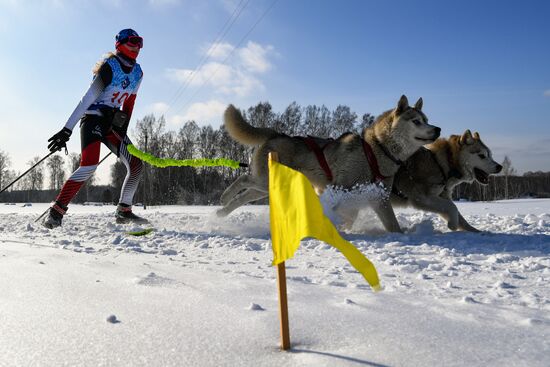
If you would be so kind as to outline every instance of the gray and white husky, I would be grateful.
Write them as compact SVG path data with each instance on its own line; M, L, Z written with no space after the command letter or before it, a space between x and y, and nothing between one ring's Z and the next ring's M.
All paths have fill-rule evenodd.
M394 206L410 206L422 210L438 213L447 221L449 229L454 230L458 229L476 232L479 231L469 224L459 212L451 197L453 188L460 183L476 181L487 186L489 175L498 173L502 170L502 166L493 160L491 151L482 141L477 132L473 134L467 129L463 135L452 135L447 139L441 138L414 153L399 170L395 176L391 197L391 201Z
M393 182L393 178L401 163L407 159L423 145L434 141L440 136L440 128L429 124L428 119L422 111L423 100L420 98L413 107L409 106L407 98L403 95L394 109L385 112L377 118L373 125L365 129L361 135L347 133L334 140L317 138L291 137L268 128L256 128L246 122L239 111L232 105L228 106L224 116L225 128L234 140L243 144L257 147L254 152L251 164L251 174L242 175L229 186L221 196L222 208L217 211L218 216L225 216L242 205L268 196L268 152L277 152L281 163L306 175L313 185L317 193L321 194L328 184L346 189L350 189L359 184L381 181L386 188L391 189ZM388 196L373 204L373 208L388 232L401 232ZM359 210L358 208L347 214L348 220L354 220ZM318 149L312 148L312 140Z

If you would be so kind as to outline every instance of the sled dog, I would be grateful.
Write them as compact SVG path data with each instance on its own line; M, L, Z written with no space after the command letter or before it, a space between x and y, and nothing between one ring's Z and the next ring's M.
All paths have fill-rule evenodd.
M401 164L422 146L435 141L440 136L440 128L429 124L428 119L422 111L423 102L421 97L412 108L406 98L403 94L396 107L381 114L372 125L364 130L361 135L346 133L336 139L328 139L309 137L291 137L268 128L256 128L247 123L239 112L233 105L229 105L224 114L225 128L234 140L245 145L256 146L251 163L251 173L240 176L224 192L221 197L222 208L217 211L218 216L225 216L242 205L268 196L268 152L277 152L281 163L306 175L313 185L317 193L321 194L327 185L334 185L346 189L350 189L357 184L381 181L386 189L391 190L394 175ZM373 203L373 208L387 231L396 232L401 231L390 203L388 199ZM347 222L354 221L360 208L356 208L346 215Z
M453 188L460 183L476 181L483 185L487 185L489 175L498 173L502 170L502 166L493 160L491 151L482 141L477 131L472 135L471 130L466 130L463 135L451 135L449 139L441 138L414 153L396 173L391 196L391 201L394 206L411 206L417 209L438 213L447 221L449 229L454 230L458 229L475 232L479 231L469 224L459 212L451 197Z

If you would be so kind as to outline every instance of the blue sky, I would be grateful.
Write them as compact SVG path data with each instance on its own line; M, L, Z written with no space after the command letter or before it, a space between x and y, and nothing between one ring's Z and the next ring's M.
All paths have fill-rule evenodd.
M368 112L376 114L393 107L402 93L412 101L424 97L424 110L432 122L441 127L444 136L463 132L467 128L478 131L500 161L507 154L518 172L550 169L550 6L547 1L363 1L279 0L250 33L245 36L274 0L213 0L209 1L173 0L54 0L32 1L0 0L0 108L0 149L10 153L14 169L21 170L33 156L46 154L46 140L61 128L91 81L91 68L103 53L113 49L114 36L121 28L132 27L144 37L144 47L139 59L145 74L137 100L133 120L149 113L166 113L170 129L176 129L188 119L219 126L223 109L229 102L245 108L260 101L270 101L276 111L281 111L290 103L326 105L331 109L340 104L348 105L359 115ZM209 49L231 14L246 4L245 8L186 89L181 86ZM76 131L69 145L70 151L79 152L79 137ZM102 181L107 181L109 163L98 173Z

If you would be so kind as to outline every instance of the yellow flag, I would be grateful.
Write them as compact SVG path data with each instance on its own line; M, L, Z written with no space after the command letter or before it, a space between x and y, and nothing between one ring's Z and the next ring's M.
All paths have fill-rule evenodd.
M272 265L276 265L292 257L299 246L303 238L312 237L325 242L337 248L348 260L355 269L360 272L374 290L380 290L378 274L373 264L358 250L350 243L342 238L330 220L324 215L322 206L311 184L304 174L269 159L269 194L271 233L274 258Z

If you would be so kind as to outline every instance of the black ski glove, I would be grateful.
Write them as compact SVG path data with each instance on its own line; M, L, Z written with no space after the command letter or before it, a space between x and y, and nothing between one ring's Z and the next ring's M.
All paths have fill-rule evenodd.
M50 152L59 151L63 148L67 149L66 148L66 143L69 139L72 133L72 131L65 127L63 129L48 139L49 145L48 143L48 148Z

